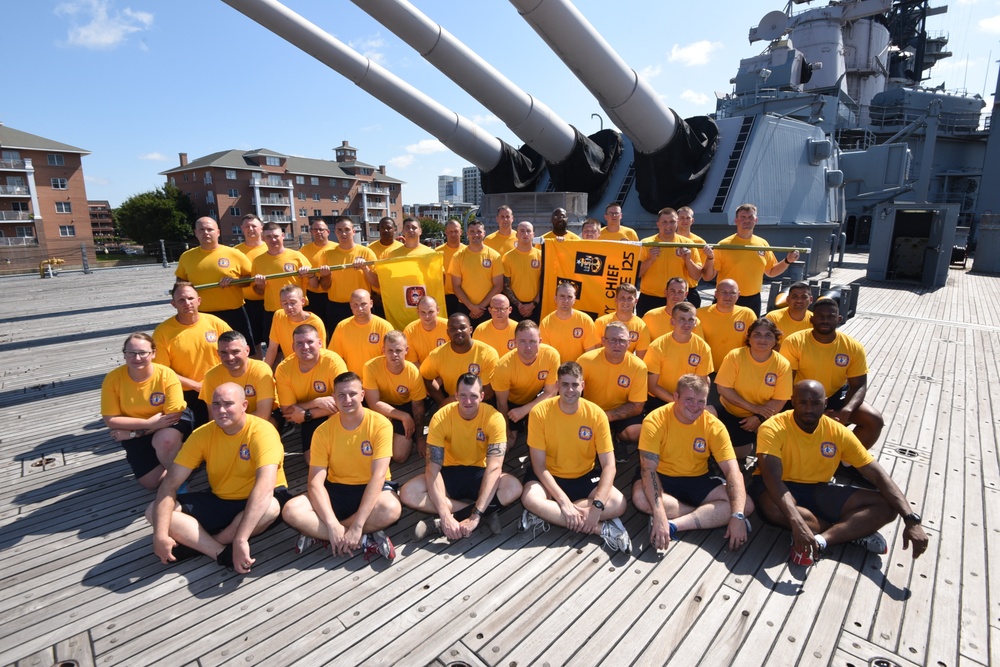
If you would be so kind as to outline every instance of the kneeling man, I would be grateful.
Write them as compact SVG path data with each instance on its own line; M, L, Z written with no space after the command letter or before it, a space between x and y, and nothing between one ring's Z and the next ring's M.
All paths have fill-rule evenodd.
M679 531L727 526L726 537L732 550L740 548L746 542L750 527L747 517L753 510L753 504L746 496L743 480L727 430L719 419L705 410L709 389L707 379L688 373L677 380L677 400L652 411L643 422L639 444L642 484L633 484L633 502L640 511L652 515L650 542L657 550L664 550ZM724 480L709 473L709 456L713 456L725 476Z
M283 467L284 450L277 431L268 421L247 413L245 391L237 383L227 382L215 389L210 407L212 421L194 431L184 444L171 465L154 502L148 506L145 516L154 529L153 550L164 564L189 555L193 550L216 559L218 563L243 574L248 573L256 559L252 558L248 541L250 537L262 533L277 519L288 490ZM210 491L177 493L178 489L203 461L206 465Z
M502 470L507 441L505 420L497 410L483 402L482 380L474 374L466 373L457 378L456 401L445 405L432 417L427 438L427 458L425 475L412 478L401 488L401 501L410 508L427 513L437 513L438 519L420 521L415 525L414 537L418 540L435 533L443 533L450 541L468 537L484 519L493 535L502 531L498 513L502 506L508 506L520 497L522 486L516 478Z

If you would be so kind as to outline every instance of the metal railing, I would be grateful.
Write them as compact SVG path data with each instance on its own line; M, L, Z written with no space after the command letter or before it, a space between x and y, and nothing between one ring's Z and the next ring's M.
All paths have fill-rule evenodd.
M11 211L0 211L0 221L26 221L33 220L34 218L33 214L25 212Z
M0 169L25 169L26 165L25 160L17 159L19 160L0 159Z
M28 186L18 185L0 185L0 195L13 195L26 196L30 194Z
M265 179L250 178L250 186L252 186L282 188L291 188L293 185L292 180L284 180L272 181Z
M38 246L38 239L34 237L0 237L0 246Z

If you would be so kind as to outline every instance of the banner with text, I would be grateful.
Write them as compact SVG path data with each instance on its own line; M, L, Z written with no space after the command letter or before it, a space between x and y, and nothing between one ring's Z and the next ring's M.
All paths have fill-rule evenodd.
M635 284L640 246L626 242L589 240L547 241L543 247L543 280L542 317L555 310L555 289L562 282L572 282L577 288L576 309L599 316L615 310L614 298L616 289L621 282Z

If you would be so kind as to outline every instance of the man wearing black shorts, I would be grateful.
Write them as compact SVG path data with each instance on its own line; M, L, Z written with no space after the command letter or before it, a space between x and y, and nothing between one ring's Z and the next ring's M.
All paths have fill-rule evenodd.
M234 383L224 383L215 390L210 408L212 421L191 434L172 463L153 503L148 506L145 515L153 527L153 550L164 564L192 554L192 550L212 557L220 564L244 574L248 572L255 561L250 552L249 538L266 530L279 516L287 485L283 467L284 451L277 431L269 422L247 413L247 404L243 388ZM179 488L203 461L206 465L210 491L178 493Z
M852 432L824 413L827 403L823 385L813 380L803 380L793 386L792 409L765 421L758 431L757 452L760 464L750 489L764 518L792 531L792 561L807 566L829 545L851 542L873 553L884 554L888 551L887 542L877 530L900 516L904 520L903 550L913 543L913 558L919 557L928 547L928 538L921 526L921 516L915 513L903 493ZM829 481L841 460L853 465L877 490L862 489L834 484Z
M412 478L401 488L400 497L406 506L422 512L439 515L437 519L426 519L416 523L414 537L419 540L432 534L443 533L450 541L470 536L484 518L492 534L500 533L501 524L497 513L501 507L510 505L520 497L522 486L516 478L502 471L507 442L505 419L495 408L482 402L484 397L481 378L466 372L457 379L456 401L443 406L432 418L427 439L427 458L424 475Z
M743 480L728 433L720 420L705 410L708 394L708 380L693 374L682 375L677 382L677 400L652 411L643 422L639 445L641 468L641 484L633 484L632 499L638 510L651 515L650 542L657 550L665 550L679 531L726 526L730 550L739 549L746 541L751 527L746 517L753 511L753 504L746 496ZM710 475L708 456L714 457L726 479Z

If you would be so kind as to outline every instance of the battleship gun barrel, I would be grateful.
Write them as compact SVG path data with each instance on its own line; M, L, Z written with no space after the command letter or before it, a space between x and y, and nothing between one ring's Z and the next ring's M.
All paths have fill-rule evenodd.
M508 147L500 140L490 135L471 121L439 104L369 59L359 54L306 19L274 0L222 0L227 4L336 71L434 136L455 153L487 172L498 165Z

